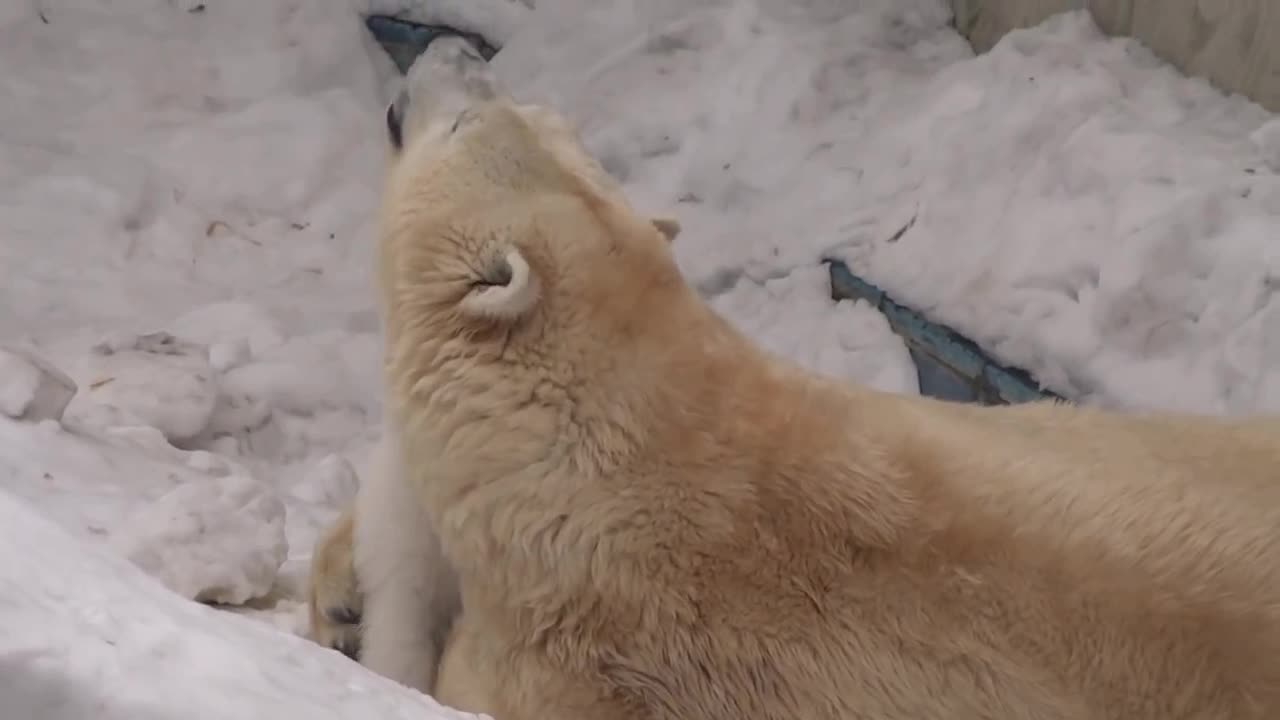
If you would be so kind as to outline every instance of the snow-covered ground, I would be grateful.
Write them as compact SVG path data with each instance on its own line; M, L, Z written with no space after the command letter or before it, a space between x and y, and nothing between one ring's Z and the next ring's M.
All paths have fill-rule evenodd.
M0 598L5 617L0 626L0 701L5 719L17 720L263 720L328 718L358 720L464 720L477 716L449 711L423 695L368 672L338 654L260 623L181 599L111 549L80 542L29 505L0 492L0 527L4 528ZM21 541L21 552L9 548Z
M676 213L685 228L676 245L683 268L717 308L769 348L823 372L910 394L918 389L905 347L866 304L831 303L820 257L837 257L902 300L956 327L1068 395L1113 405L1230 413L1280 410L1280 306L1272 301L1280 260L1271 238L1280 227L1280 119L1177 74L1131 42L1103 39L1081 12L1015 34L978 59L951 29L943 0L538 0L536 10L517 0L117 0L0 1L0 345L0 454L0 705L25 718L436 717L433 703L372 677L341 656L287 636L303 629L299 591L317 532L353 494L365 455L379 432L378 345L369 276L371 218L383 155L381 119L396 73L361 25L357 13L397 11L478 31L505 47L493 64L520 98L553 103L580 126L587 144L644 210ZM16 348L38 353L79 385L62 423L12 419L47 405L35 366ZM228 604L224 613L190 601Z
M839 258L900 300L961 331L1067 396L1124 407L1161 407L1216 414L1280 410L1280 312L1274 291L1280 272L1280 120L1242 98L1230 98L1178 73L1132 41L1104 39L1083 11L1057 16L1040 27L1011 34L990 53L976 58L949 26L945 3L938 0L721 0L645 0L642 23L606 2L573 16L572 23L536 23L516 36L494 62L517 92L563 106L582 126L589 145L643 203L677 207L688 232L679 247L688 273L712 293L736 278L778 277L823 255Z

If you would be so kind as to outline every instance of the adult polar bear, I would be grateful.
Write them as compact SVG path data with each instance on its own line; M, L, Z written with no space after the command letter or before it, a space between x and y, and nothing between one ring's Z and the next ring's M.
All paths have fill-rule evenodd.
M392 472L367 478L389 500L355 517L355 551L365 606L365 656L378 654L379 607L410 607L421 599L379 596L429 586L439 564L394 563L435 542L460 587L461 609L449 632L434 692L442 702L503 720L624 718L949 720L967 718L1166 720L1280 718L1280 421L1119 415L1052 404L983 408L879 393L816 376L762 351L717 316L684 281L660 232L603 183L551 111L518 106L492 88L480 58L458 45L441 46L388 118L394 151L382 211L379 266ZM355 591L347 562L320 564L316 607ZM429 637L440 613L388 615L403 638ZM341 558L351 535L339 526L319 554ZM383 559L384 577L367 579L361 556ZM378 522L378 544L365 547L362 525Z
M398 469L396 418L388 418L388 431L371 456L356 505L346 509L332 528L321 537L313 557L309 594L310 634L317 642L356 657L373 670L423 692L430 692L444 638L459 608L457 582L414 492L408 489ZM503 92L472 46L458 37L434 41L409 69L406 88L388 110L388 134L393 164L402 151L405 137L428 137L442 129L431 124L443 117L452 120L475 102L495 99ZM554 143L594 190L621 204L627 203L618 185L578 143L570 127L556 113L532 105L518 108L546 140ZM656 216L649 222L668 241L676 239L682 227L674 218ZM404 528L414 528L417 533L405 537Z

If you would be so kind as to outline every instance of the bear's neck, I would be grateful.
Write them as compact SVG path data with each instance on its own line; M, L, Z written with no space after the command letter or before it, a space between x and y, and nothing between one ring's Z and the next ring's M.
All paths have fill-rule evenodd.
M648 316L674 318L644 329L645 347L627 348L617 354L631 359L615 372L585 380L574 404L511 425L511 436L491 439L519 452L523 425L571 418L570 430L547 448L483 479L454 477L436 497L435 520L446 552L457 569L469 603L501 605L508 613L520 608L554 608L548 597L581 598L623 574L622 565L640 568L668 563L663 553L697 552L688 542L741 543L741 518L765 518L772 512L763 499L787 497L789 484L824 477L849 484L809 490L805 497L820 498L826 493L858 495L860 502L819 502L831 508L869 507L867 517L814 516L815 532L849 532L866 545L891 546L914 508L903 488L862 486L858 477L880 474L859 466L880 455L850 399L863 391L817 378L766 354L700 303L676 311ZM664 535L673 516L683 517L687 537ZM701 508L686 516L680 504Z

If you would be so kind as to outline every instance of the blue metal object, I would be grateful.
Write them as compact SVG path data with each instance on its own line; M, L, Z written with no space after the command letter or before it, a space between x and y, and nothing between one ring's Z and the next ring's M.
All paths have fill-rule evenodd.
M365 18L366 26L395 62L401 73L406 73L415 58L425 50L436 38L444 36L460 36L469 40L488 61L499 51L486 40L478 35L457 30L451 27L418 24L392 17L375 15Z
M1005 366L995 361L975 343L946 326L930 321L919 313L893 300L880 288L854 275L843 262L828 260L833 299L863 299L885 315L895 333L902 337L916 365L921 394L937 398L961 402L973 402L989 405L1022 403L1040 400L1064 400L1061 396L1044 389L1025 371Z

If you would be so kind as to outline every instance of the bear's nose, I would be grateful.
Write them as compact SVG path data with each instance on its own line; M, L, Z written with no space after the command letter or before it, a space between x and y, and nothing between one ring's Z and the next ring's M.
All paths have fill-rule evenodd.
M386 113L386 125L389 140L393 147L398 150L402 149L403 144L402 123L402 101L405 97L403 92L396 100L388 105Z

